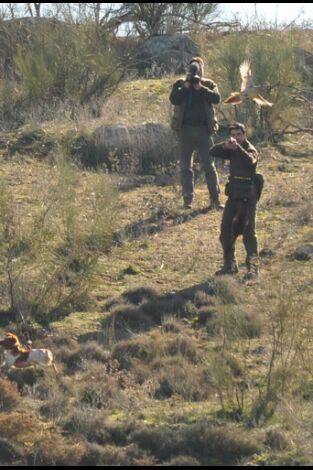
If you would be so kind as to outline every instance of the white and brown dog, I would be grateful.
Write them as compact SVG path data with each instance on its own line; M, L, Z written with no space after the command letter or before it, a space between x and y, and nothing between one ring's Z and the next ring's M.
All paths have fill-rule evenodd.
M53 361L53 356L52 352L48 349L28 349L22 347L17 336L11 333L6 333L4 339L0 340L0 344L4 349L8 351L6 357L6 361L5 363L8 368L14 367L15 368L24 368L32 366L41 366L45 367L48 366L52 366L57 373L56 367Z

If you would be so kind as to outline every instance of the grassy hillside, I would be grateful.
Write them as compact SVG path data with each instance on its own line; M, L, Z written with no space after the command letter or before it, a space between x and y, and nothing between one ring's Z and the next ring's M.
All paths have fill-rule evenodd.
M88 288L82 300L78 295L65 310L54 312L43 328L42 316L27 317L28 330L18 316L12 320L6 294L2 294L1 331L18 331L24 340L30 335L36 346L51 347L60 373L47 370L1 371L0 388L0 463L19 465L171 465L312 465L312 307L313 303L312 256L297 248L313 244L313 167L310 136L300 134L277 145L259 145L261 157L259 168L267 181L258 209L258 233L261 256L261 270L259 280L252 284L242 284L245 254L241 241L237 242L240 273L237 277L215 279L213 275L222 263L222 251L218 240L221 213L208 211L208 194L202 178L197 179L195 204L191 211L183 211L178 174L172 176L166 185L136 184L137 178L88 172L72 165L59 168L57 146L46 155L39 148L21 149L8 155L8 142L15 142L16 134L2 135L0 171L3 191L9 192L15 213L24 221L19 232L33 237L39 248L35 258L44 262L55 258L43 254L44 240L31 231L33 217L47 203L50 184L58 188L75 188L75 205L65 201L70 210L60 224L58 210L48 219L46 239L51 250L60 247L65 226L80 252L88 246L87 254L96 253L96 263L88 274ZM126 83L106 105L105 123L167 122L168 95L171 78L163 81L151 80ZM116 197L113 188L109 193L115 204L99 217L106 225L94 224L95 230L107 230L108 234L104 244L86 245L89 226L96 218L89 205L101 184L125 187ZM54 123L43 128L55 143L69 129ZM39 278L30 269L39 270L33 263L27 272L36 280L30 286L34 291ZM227 168L219 166L222 187L227 179ZM5 291L7 270L2 268L1 286ZM90 129L98 124L85 122L81 127ZM14 259L12 270L21 259L20 251ZM27 267L20 264L19 280ZM109 212L115 215L114 220L107 221Z

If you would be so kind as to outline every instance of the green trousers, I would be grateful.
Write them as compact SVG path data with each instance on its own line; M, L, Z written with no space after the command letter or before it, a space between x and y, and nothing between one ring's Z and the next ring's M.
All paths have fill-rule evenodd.
M213 143L212 139L205 126L183 126L179 136L180 140L181 157L180 161L182 190L184 199L191 202L193 198L194 190L193 151L197 151L198 156L202 171L204 171L207 185L210 196L213 201L218 201L220 190L218 177L213 158L209 154L209 150Z
M227 270L233 270L237 265L235 250L235 245L237 237L242 234L246 253L246 264L248 271L258 271L258 245L256 233L256 197L254 193L245 199L235 199L229 198L226 203L222 218L220 240L223 248L224 256L224 268Z

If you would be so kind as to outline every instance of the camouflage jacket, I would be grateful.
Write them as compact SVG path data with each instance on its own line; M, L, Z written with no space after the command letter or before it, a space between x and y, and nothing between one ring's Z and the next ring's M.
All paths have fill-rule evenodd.
M204 99L204 104L207 124L209 133L212 134L218 130L218 124L215 110L213 105L220 103L220 95L216 84L210 79L203 78L201 81ZM185 79L179 79L174 84L170 96L170 100L174 107L174 108L171 120L171 128L176 131L178 131L182 128L188 92L188 88L184 87Z

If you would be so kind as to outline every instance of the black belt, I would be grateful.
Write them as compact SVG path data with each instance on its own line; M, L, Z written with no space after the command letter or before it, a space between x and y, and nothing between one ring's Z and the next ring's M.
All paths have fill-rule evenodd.
M233 180L251 181L252 181L252 178L250 177L235 176L231 176L230 179Z

